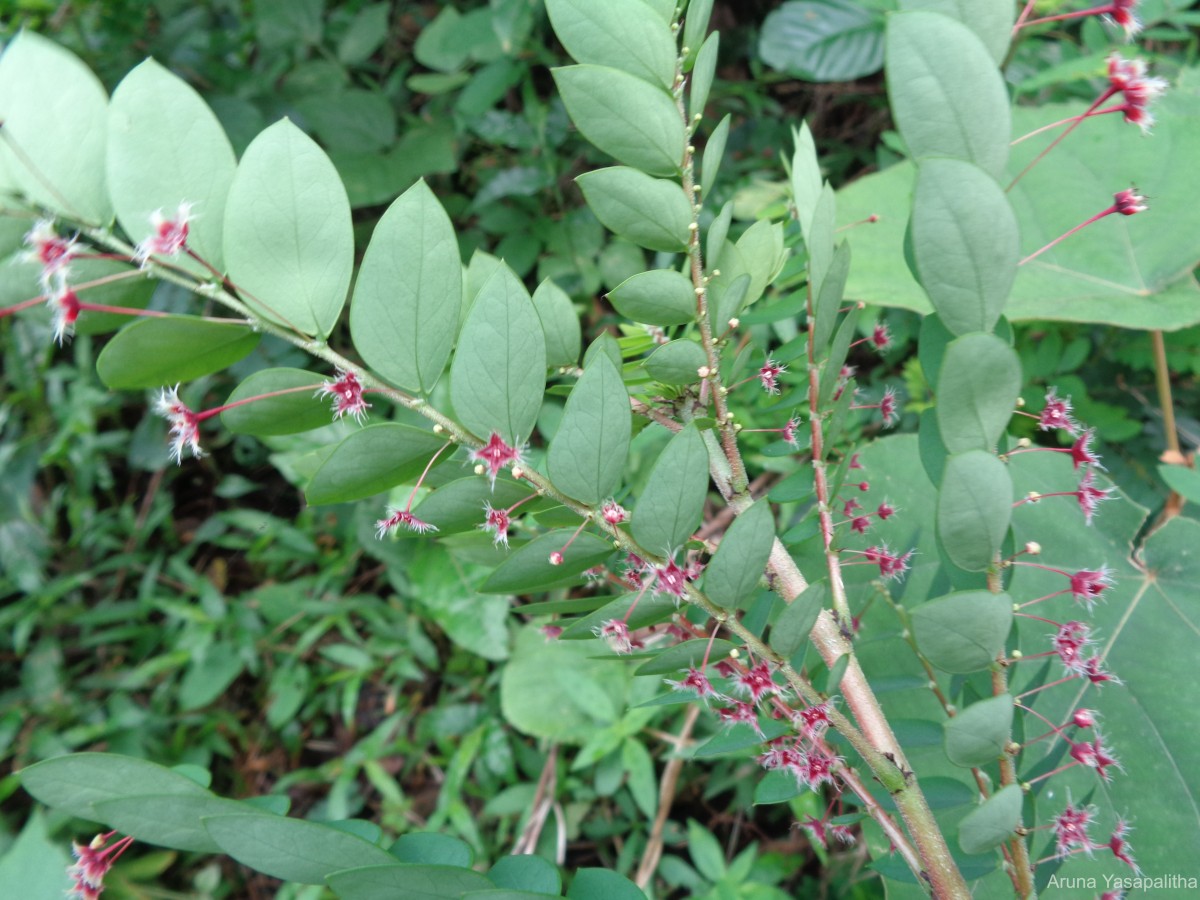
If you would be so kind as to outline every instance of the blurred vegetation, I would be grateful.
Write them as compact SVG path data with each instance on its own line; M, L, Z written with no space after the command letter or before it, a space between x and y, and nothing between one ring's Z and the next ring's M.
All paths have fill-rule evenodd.
M82 334L62 350L52 344L47 322L34 316L0 321L0 773L0 857L32 812L11 770L68 750L102 749L213 768L215 790L236 795L286 793L297 815L370 818L392 832L444 828L490 859L510 851L526 824L539 784L555 760L554 811L536 846L552 858L563 844L567 866L598 864L636 871L656 811L659 775L686 718L686 706L656 707L594 731L580 749L530 739L510 726L500 705L499 670L519 625L504 601L471 599L472 572L438 548L376 543L367 512L347 507L305 508L296 485L297 440L213 436L208 458L169 466L162 421L147 415L145 398L104 390L93 370L102 339ZM18 0L3 33L31 27L72 48L111 89L136 63L151 55L196 86L215 110L239 152L264 125L287 115L324 145L348 185L361 249L387 203L419 177L427 178L457 223L464 261L478 248L501 257L532 284L551 276L574 297L588 335L616 322L602 294L644 266L642 250L610 237L583 205L572 177L604 161L571 130L547 69L565 61L535 0L431 2L185 0ZM716 200L733 199L739 227L785 210L781 182L793 124L808 119L831 179L839 185L900 159L877 70L850 81L815 81L811 63L781 64L779 47L763 44L764 21L787 6L775 0L717 1L713 25L722 31L721 60L708 114L734 122ZM723 758L684 765L658 871L661 896L882 896L858 852L813 850L792 823L823 812L813 794L784 805L752 805L751 760ZM1097 427L1110 468L1136 501L1160 510L1167 496L1154 468L1164 444L1149 335L1092 326L1032 323L1019 326L1027 378L1071 395L1082 418ZM123 861L111 877L110 897L273 897L276 883L225 862L153 853ZM1092 97L1101 45L1090 24L1020 44L1009 71L1015 94L1041 100ZM905 386L910 429L929 393L915 355L917 315L879 309L896 342L882 358L864 351L855 361L868 392L890 382ZM1166 335L1181 433L1192 449L1200 442L1200 327ZM1167 73L1196 59L1198 13L1159 1L1148 47ZM219 397L257 367L306 364L295 350L267 339L253 357L191 389ZM796 326L766 318L753 332L785 341ZM83 826L50 817L49 831L61 846ZM182 299L163 286L152 304L172 310ZM862 1L867 17L894 4ZM277 896L317 897L311 888ZM716 729L701 716L697 735ZM790 290L786 271L774 297Z

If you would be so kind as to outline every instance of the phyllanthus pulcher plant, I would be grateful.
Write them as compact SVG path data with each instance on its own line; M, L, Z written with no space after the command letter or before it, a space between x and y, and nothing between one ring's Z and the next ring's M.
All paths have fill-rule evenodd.
M802 791L819 792L824 813L796 824L826 847L872 833L938 898L971 896L947 840L859 659L871 601L909 590L922 566L939 566L978 587L913 605L911 643L946 711L947 758L971 773L981 803L958 827L958 847L971 854L995 851L1017 896L1031 896L1035 867L1026 838L1040 828L1055 831L1057 860L1102 850L1134 867L1125 819L1099 844L1092 808L1071 806L1045 824L1022 824L1020 794L1074 769L1091 769L1105 782L1121 769L1091 707L1075 705L1061 722L1037 709L1052 694L1117 685L1087 621L1115 580L1102 559L1073 570L1038 563L1040 544L1003 556L1014 507L1075 501L1088 526L1112 490L1097 483L1094 433L1076 422L1069 399L1050 391L1036 425L1044 437L1065 433L1071 447L1009 446L1006 430L1021 384L1019 359L994 332L1014 271L1084 226L1019 260L1014 224L1002 274L976 273L984 297L945 291L946 246L989 249L1012 212L996 179L1003 167L945 153L923 128L939 125L906 112L916 80L902 75L903 52L888 59L899 128L919 170L912 225L915 266L945 335L935 391L943 460L925 461L933 494L902 513L882 488L892 472L867 471L855 447L864 430L896 424L904 407L891 386L873 403L861 402L851 353L885 352L893 341L886 324L859 329L860 303L845 302L845 244L836 247L834 191L823 181L810 134L800 130L791 172L794 225L760 222L736 239L700 240L709 187L695 178L696 148L708 88L700 60L716 61L706 22L636 21L647 41L614 40L604 60L583 35L630 24L619 9L548 0L547 12L578 66L555 70L564 105L582 134L623 164L578 179L602 225L644 249L678 255L681 266L661 270L695 309L641 312L658 351L685 349L687 364L655 370L649 358L634 365L664 380L639 392L621 345L598 340L584 356L551 361L565 330L552 313L557 288L529 292L501 262L477 288L469 309L453 226L424 183L404 193L383 217L358 270L349 331L359 362L328 347L353 265L353 239L318 262L347 276L313 297L274 289L241 254L250 237L299 235L307 253L322 253L338 242L308 240L308 218L337 222L341 209L295 210L296 222L256 222L259 181L276 190L268 154L302 153L316 172L327 160L286 122L269 128L244 154L227 203L250 220L241 233L233 215L220 261L197 248L204 223L217 215L196 201L150 217L148 235L136 243L67 210L34 226L27 241L43 295L13 309L49 302L60 344L88 311L164 319L158 311L88 304L79 296L100 283L71 283L71 262L95 256L130 267L103 284L147 276L184 285L243 318L188 320L283 339L321 359L335 375L246 394L196 412L165 386L153 407L169 421L171 455L202 457L201 424L256 411L268 418L298 399L322 404L322 424L340 420L348 432L305 487L310 502L343 502L402 486L408 495L376 521L376 535L474 533L503 556L493 575L514 595L581 580L628 594L600 600L583 627L565 619L544 627L552 640L593 633L618 654L645 651L673 692L695 698L722 728L749 732L759 766ZM807 259L802 342L777 347L741 327L740 313L760 298L784 266L786 240L803 241ZM795 510L773 508L748 471L761 448L746 435L774 434L813 488ZM1090 114L1114 112L1145 128L1160 87L1138 64L1112 58L1107 89ZM1075 490L1031 492L1013 504L1012 471L1034 452L1070 453ZM897 44L937 31L945 46L960 45L967 26L939 13L897 13L888 25ZM663 446L645 480L629 478L631 412L645 419ZM1040 598L1008 598L1003 580L1022 565L1062 578L1060 587ZM1040 657L1061 662L1063 676L1009 695L1008 675ZM549 371L562 377L566 401L554 433L535 433ZM991 689L991 700L957 709L939 682L935 668ZM986 611L1007 613L979 640L940 645L924 622L943 615L943 631L967 633ZM1012 615L1045 625L1047 649L1026 655L1008 644ZM1046 741L1067 748L1060 767L1021 778L1022 754ZM1008 97L990 59L965 87L971 98ZM460 488L475 519L466 524L422 505ZM1084 224L1146 211L1145 198L1130 188ZM1010 740L1013 709L1051 729L1022 745ZM931 194L985 210L980 217L927 214ZM742 428L764 394L734 389L755 380L772 401L766 429ZM639 228L609 212L651 191L670 191L671 203L633 204ZM999 405L969 393L973 371L986 367ZM548 507L579 517L575 528L547 529L536 514ZM1132 2L1081 11L1108 16L1129 31ZM591 97L630 96L632 113L597 110ZM389 403L433 423L428 431L391 421ZM917 550L913 515L938 539L936 554ZM1006 154L1008 137L979 131L974 143ZM433 404L447 365L452 416ZM436 466L457 467L466 484L428 478ZM665 144L647 145L645 125L657 114ZM365 446L383 432L393 436L389 455ZM785 543L778 531L810 525L810 536ZM1066 601L1072 612L1064 622L1039 614ZM994 109L969 121L1007 122L1007 109ZM720 269L740 258L750 271L724 278ZM963 223L963 233L942 234L930 222ZM753 339L757 371L738 354ZM730 516L705 515L717 495ZM367 471L369 488L340 486ZM957 75L934 67L944 86ZM126 215L127 233L146 226Z

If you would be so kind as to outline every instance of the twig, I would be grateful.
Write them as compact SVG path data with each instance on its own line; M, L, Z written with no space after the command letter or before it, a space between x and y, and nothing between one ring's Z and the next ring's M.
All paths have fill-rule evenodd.
M655 872L662 855L663 847L663 836L675 795L678 779L684 760L683 756L677 755L670 758L666 764L661 778L658 809L649 838L636 874L635 881L639 887L645 889ZM700 711L700 705L690 705L686 713L683 725L675 741L677 748L689 740Z

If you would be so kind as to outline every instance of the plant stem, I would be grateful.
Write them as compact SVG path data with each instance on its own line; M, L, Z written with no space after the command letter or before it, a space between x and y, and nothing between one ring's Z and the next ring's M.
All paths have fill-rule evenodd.
M1163 424L1167 450L1177 457L1183 456L1175 419L1169 366L1166 354L1164 336L1162 330L1153 330L1151 334L1155 372L1156 386L1163 418Z

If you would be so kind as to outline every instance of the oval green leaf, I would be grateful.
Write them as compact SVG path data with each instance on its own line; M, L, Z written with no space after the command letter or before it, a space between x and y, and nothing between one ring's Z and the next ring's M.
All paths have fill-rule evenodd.
M251 397L298 388L308 389L256 401L221 412L221 422L230 432L263 436L294 434L318 428L330 423L332 414L329 401L318 398L317 391L323 382L319 375L310 371L292 368L276 368L258 371L247 378L229 395L225 405L230 405Z
M597 147L623 163L652 175L669 176L678 172L684 156L685 134L683 119L668 92L620 70L602 66L580 65L552 70L560 94L571 118L584 136Z
M153 845L192 852L217 853L220 849L203 825L202 817L221 815L271 815L242 802L203 794L143 794L139 787L137 794L93 803L96 813L107 826Z
M1019 357L1003 340L991 334L973 333L958 338L947 347L937 384L937 420L942 440L950 454L973 449L993 451L1012 416L1020 392L1022 375Z
M510 855L499 858L488 872L486 877L500 888L538 892L558 896L561 892L561 878L557 867L544 858L534 855Z
M673 385L692 384L699 380L698 370L707 364L707 357L698 343L687 339L679 339L660 346L646 359L644 365L651 376L662 384Z
M706 639L691 640L671 646L641 665L636 671L635 675L671 674L700 665L707 656L710 664L718 662L727 657L736 646L730 641L718 638L710 642Z
M1016 16L1016 5L990 0L900 0L901 11L926 10L941 13L961 22L974 31L988 49L996 65L1002 65L1007 55Z
M539 317L524 286L507 265L501 264L481 288L466 318L451 367L450 395L458 419L478 437L485 440L496 432L508 445L521 446L532 431L542 404L546 374L546 347Z
M546 0L546 9L555 33L569 54L579 63L609 65L667 89L673 86L677 53L674 39L666 23L658 17L648 15L644 0L606 0L602 4L590 0Z
M307 503L315 506L363 499L381 493L420 475L430 459L446 442L443 438L421 429L395 423L383 423L369 426L351 434L334 448L314 474L305 490ZM443 454L438 461L445 461L450 454Z
M629 450L632 426L629 396L620 373L606 356L598 355L590 363L568 397L561 421L547 452L548 473L556 488L567 495L590 505L596 505L612 494L621 480Z
M103 85L81 60L68 50L32 31L23 29L9 42L0 59L0 119L7 139L0 141L0 168L12 183L32 203L100 226L111 221L112 211L104 179L108 101Z
M619 236L648 249L674 253L686 250L690 234L689 226L692 221L691 207L679 184L652 177L627 165L601 169L583 174L576 179L590 208L604 225Z
M506 508L531 495L527 485L498 477L493 486L486 477L468 476L438 487L419 502L413 512L417 518L437 528L440 535L474 530L484 523L484 506L487 502L494 508Z
M580 532L567 548L563 548L576 532L573 528L554 530L543 534L511 553L492 573L480 588L483 593L529 593L577 581L582 572L603 562L614 552L612 544L606 539L589 532ZM550 555L561 551L562 562L556 566L550 562Z
M326 337L337 322L346 299L354 258L354 244L349 203L340 177L323 150L286 118L260 133L245 151L233 179L225 211L224 234L225 259L231 278L252 310L270 320L306 335Z
M227 324L186 316L144 318L118 332L97 357L97 372L105 385L114 390L153 388L192 380L224 369L248 355L259 343L260 335L243 325L233 323Z
M1005 593L995 594L986 591L969 591L952 594L920 605L911 611L912 625L918 648L930 663L943 671L955 674L967 674L988 668L1004 649L1013 620L1013 599Z
M107 162L108 187L119 223L134 244L154 233L151 215L158 211L170 219L182 205L189 205L194 216L189 222L188 246L219 270L223 269L223 230L226 199L238 164L233 149L214 113L190 85L150 58L127 74L113 93L108 117Z
M956 335L991 331L1002 313L1017 273L1019 254L1018 228L1012 207L999 185L984 172L972 164L946 158L921 162L914 191L912 223L913 252L921 284L944 325Z
M631 525L634 538L650 552L670 555L691 537L700 522L707 493L709 473L709 458L703 439L694 424L689 424L674 436L660 455L632 514Z
M1013 499L1012 481L1006 465L989 453L977 449L948 457L938 497L937 520L937 533L948 556L955 565L967 571L983 571L993 564L1010 524Z
M705 571L704 592L717 604L726 608L734 608L756 592L775 539L775 524L769 503L764 500L753 504L736 518L723 537L716 553Z
M976 809L963 818L959 826L959 846L966 854L980 854L997 847L1014 834L1020 822L1024 798L1020 785L1013 784L1003 787Z
M1011 130L1010 104L1004 81L987 47L968 26L938 12L912 11L888 16L886 39L887 85L895 120L913 158L946 157L972 162L996 179L1001 176L1007 163Z
M1002 756L1011 739L1014 710L1013 697L1007 693L977 702L960 711L955 717L946 721L944 725L944 745L947 757L955 765L967 768L982 766L993 762Z
M356 279L350 313L350 329L355 348L375 371L393 383L408 390L429 393L439 379L447 363L460 322L463 293L462 263L454 229L442 206L423 180L417 182L392 203L375 228Z
M349 900L437 900L441 898L471 896L480 892L493 890L495 885L483 875L467 869L446 866L402 864L394 860L392 864L353 867L330 873L325 880L337 896Z
M546 277L531 296L544 334L546 347L546 365L551 368L575 366L582 348L582 337L579 316L572 303L569 295L550 279Z
M825 82L854 80L878 71L883 63L883 17L877 12L851 0L791 0L769 14L763 24L759 41L759 57L770 67L808 81Z
M652 325L665 326L685 324L694 320L697 315L696 295L691 280L673 269L655 269L629 277L607 295L610 302L621 314L634 321Z

